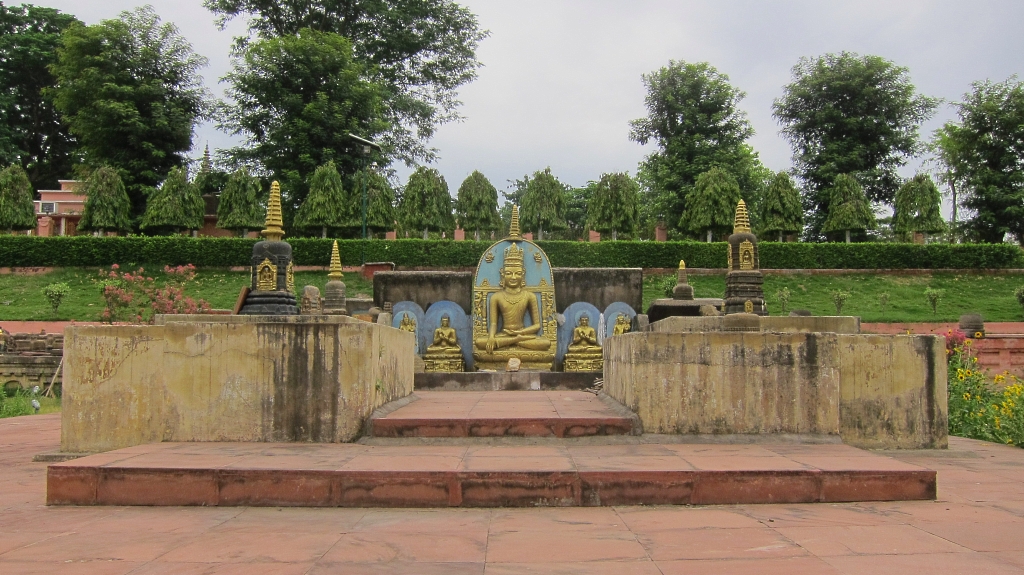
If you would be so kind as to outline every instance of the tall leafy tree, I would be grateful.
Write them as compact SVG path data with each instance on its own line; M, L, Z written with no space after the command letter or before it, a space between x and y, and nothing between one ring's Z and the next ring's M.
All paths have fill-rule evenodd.
M955 104L959 120L949 122L935 133L934 147L940 160L945 167L947 183L960 190L963 205L974 214L963 224L971 235L982 241L992 243L1002 242L1006 234L1013 234L1020 244L1024 246L1024 82L1014 77L1002 82L976 82L960 103Z
M803 210L800 195L789 175L785 172L779 171L772 179L770 184L762 198L759 207L759 233L773 238L777 235L781 243L785 234L797 234L803 229Z
M588 218L588 207L598 182L590 181L587 186L567 189L566 198L566 205L564 215L567 228L567 235L565 239L576 240L585 239L590 229Z
M897 170L922 150L918 126L934 114L939 100L918 94L910 79L909 70L880 57L843 52L812 58L802 58L792 70L793 81L784 88L784 95L773 103L773 115L783 128L782 132L793 146L796 171L803 182L805 191L804 206L808 214L807 236L819 240L829 209L830 190L839 174L854 174L864 187L870 200L891 205L901 181Z
M724 236L730 232L734 223L735 209L741 197L740 186L734 177L727 171L719 167L714 167L698 177L697 181L686 198L687 208L681 219L684 229L695 235L706 233L707 242L713 242L713 235Z
M132 226L131 210L132 204L118 171L105 165L92 171L86 182L85 191L86 201L78 228L87 231L94 231L97 236L109 231L129 231Z
M19 164L12 164L0 172L0 230L5 230L9 232L32 229L36 227L36 219L33 201L34 193L30 182L24 169Z
M234 103L221 108L220 125L231 133L245 138L245 144L228 152L238 162L260 166L279 180L292 210L303 203L309 190L308 181L317 167L333 161L342 174L352 174L362 166L363 159L350 152L353 145L349 133L373 139L388 126L382 118L382 98L385 90L381 84L363 79L364 67L354 59L350 42L338 34L302 29L295 34L264 39L248 44L225 79L230 85L227 93Z
M642 144L655 142L660 149L647 157L641 165L639 177L645 184L645 210L651 211L655 217L681 229L687 228L680 219L688 207L686 199L700 175L716 166L730 173L744 192L759 186L756 168L760 163L754 150L745 142L755 133L746 115L738 106L745 93L731 85L728 77L709 64L672 61L667 66L642 77L647 89L646 105L648 110L647 117L632 121L630 138Z
M828 233L845 232L845 243L851 243L851 231L862 231L874 228L875 224L875 217L861 184L853 176L846 174L841 174L835 178L835 182L830 191L829 212L822 226L822 232Z
M322 238L326 238L328 228L354 227L356 218L356 206L345 190L342 179L333 162L329 162L318 167L311 178L309 194L297 212L294 222L295 227L307 229L320 228Z
M0 94L0 164L19 163L28 173L28 177L35 189L55 189L59 179L68 177L77 160L75 142L53 105L50 92L57 82L49 68L57 62L57 53L63 31L80 22L73 16L54 9L26 4L19 6L0 5L0 84L3 88Z
M938 233L947 229L941 214L941 194L931 177L926 174L918 174L901 186L896 194L894 202L894 214L892 220L892 227L895 232L903 234L922 233Z
M544 170L536 172L529 179L521 198L522 203L520 213L522 228L528 230L537 230L537 240L544 240L544 230L555 231L567 228L564 217L568 187L557 179L551 172L550 167Z
M440 231L453 230L455 226L450 193L444 177L435 169L420 166L411 174L403 192L399 208L399 218L403 226L409 230L423 230L423 239L428 239L429 230Z
M208 115L209 97L198 71L206 65L206 59L198 55L173 24L162 22L151 6L145 6L92 26L72 26L65 32L57 63L51 68L57 80L53 93L54 104L79 142L86 162L93 166L105 165L118 169L137 215L144 211L147 191L164 179L172 168L186 164L185 153L192 148L194 126Z
M459 87L473 80L480 65L476 58L477 45L488 34L480 30L474 13L450 0L205 0L203 5L219 16L222 24L233 17L247 17L251 34L263 39L292 37L304 29L339 35L351 40L364 79L387 87L383 110L388 128L384 139L386 149L407 163L434 160L435 152L426 144L439 126L459 118L457 91ZM273 72L283 80L293 72L282 66ZM237 46L244 46L248 39L238 38Z
M380 233L394 230L396 225L395 191L386 177L374 170L369 169L364 171L357 172L351 179L353 183L352 189L359 191L360 203L362 190L364 173L366 176L367 210L366 218L368 233ZM357 209L361 211L361 204Z
M217 227L238 232L244 237L250 230L259 229L264 225L266 216L266 209L259 179L251 175L244 169L240 169L231 174L219 198Z
M208 145L207 144L201 161L199 171L196 176L194 182L201 195L219 195L223 190L227 183L229 177L228 173L214 167Z
M455 207L456 217L464 230L472 230L476 241L480 241L480 232L498 231L502 225L498 212L498 201L497 190L485 176L480 171L475 171L460 184Z
M140 227L147 231L172 230L176 233L185 230L197 230L203 225L205 205L197 187L189 181L187 171L180 167L174 167L161 186L151 192Z
M626 173L603 174L594 187L588 207L588 219L591 229L602 233L611 232L613 240L617 240L619 231L629 235L634 234L637 228L639 215L639 184Z

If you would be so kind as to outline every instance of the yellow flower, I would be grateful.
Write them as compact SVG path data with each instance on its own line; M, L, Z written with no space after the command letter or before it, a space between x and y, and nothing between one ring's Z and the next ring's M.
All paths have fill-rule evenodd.
M984 336L984 334L982 332L978 331L979 332L975 332L974 337L977 339L983 338Z
M966 393L966 391L963 395L963 399L966 400L970 400L971 397L970 393Z
M965 380L965 376L961 373L960 375L959 373L957 377L959 381L963 381Z
M964 345L966 346L970 346L972 345L972 341L968 339L969 340L965 340Z

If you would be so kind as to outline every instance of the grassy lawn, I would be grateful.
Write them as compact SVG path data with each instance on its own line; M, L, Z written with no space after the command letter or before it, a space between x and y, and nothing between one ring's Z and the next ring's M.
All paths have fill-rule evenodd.
M104 304L100 292L97 269L62 268L49 273L34 275L0 275L0 320L59 320L98 321ZM187 291L190 296L206 299L215 309L230 309L234 306L241 288L249 283L249 272L233 272L218 270L200 270ZM61 305L56 317L41 290L45 286L57 282L67 282L72 289ZM372 295L372 284L357 273L345 273L346 293L351 297L361 294ZM297 290L306 285L317 285L322 291L327 281L326 272L296 272L295 279ZM160 280L164 274L154 265L152 276Z
M781 310L775 294L786 287L790 292L789 309L808 309L816 315L835 315L831 291L840 289L851 293L843 308L843 315L857 315L867 322L956 322L963 313L981 313L985 321L1023 321L1024 315L1012 292L1024 283L1024 275L967 275L937 274L929 276L908 276L860 274L837 276L811 275L769 275L765 277L764 290L770 313L780 316ZM724 297L725 276L690 276L689 280L695 291L695 297ZM653 276L645 278L644 308L654 299L663 297L666 282L674 283L674 274L670 278ZM924 293L926 288L945 290L934 315ZM878 295L884 292L890 294L886 312L882 313Z

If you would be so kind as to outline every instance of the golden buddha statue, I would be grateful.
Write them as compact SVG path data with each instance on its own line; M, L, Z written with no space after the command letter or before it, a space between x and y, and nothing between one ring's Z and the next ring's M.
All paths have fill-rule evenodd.
M620 335L631 332L631 323L629 318L624 314L619 314L616 319L615 325L613 327L613 335Z
M407 313L405 313L399 325L399 329L403 331L410 332L415 334L416 330L416 321Z
M588 371L603 371L603 358L602 349L599 345L595 329L589 325L589 319L588 315L581 315L572 334L572 339L568 347L564 362L564 370L576 372Z
M477 347L491 354L497 349L510 347L533 351L547 351L553 346L551 340L536 336L542 327L539 306L535 294L524 289L525 275L522 252L515 244L506 250L504 265L500 271L501 281L499 285L502 289L490 298L488 313L488 336L486 340L477 342ZM530 326L525 326L525 316L528 311L530 315ZM502 330L498 333L498 321L499 313L502 320Z
M461 347L458 343L456 330L450 326L450 317L446 315L441 318L440 326L434 330L433 343L427 349L424 355L425 371L430 372L459 372L464 371L464 360Z

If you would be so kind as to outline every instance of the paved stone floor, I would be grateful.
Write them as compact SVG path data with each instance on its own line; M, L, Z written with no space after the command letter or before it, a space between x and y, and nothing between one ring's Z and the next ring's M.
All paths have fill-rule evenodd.
M622 575L711 573L804 574L818 573L979 574L1024 573L1024 450L954 438L948 452L908 452L895 455L901 460L940 471L938 502L734 506L720 507L619 507L603 508L452 510L60 507L44 507L45 464L30 462L34 454L58 449L59 415L0 419L0 573L123 574L320 574L516 574L520 573Z

